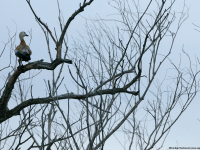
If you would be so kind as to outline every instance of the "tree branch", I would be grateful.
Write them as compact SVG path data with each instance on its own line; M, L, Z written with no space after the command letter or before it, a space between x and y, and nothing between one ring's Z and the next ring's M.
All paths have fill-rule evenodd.
M57 96L41 98L30 99L26 101L23 102L14 108L6 111L6 115L3 116L5 117L0 117L0 123L1 123L11 117L15 115L19 115L21 110L25 108L26 107L37 104L47 104L56 100L67 99L83 99L99 95L104 95L111 94L113 95L117 93L128 93L136 96L137 95L139 94L139 91L127 91L127 89L121 88L113 88L115 89L98 90L100 91L91 92L87 94L79 94L81 95L76 94L72 94L70 93L64 94Z
M55 59L52 63L44 62L42 62L43 60L38 61L30 63L22 67L18 67L18 68L13 74L7 83L2 95L2 97L0 99L0 118L5 114L7 107L8 102L10 98L12 91L14 87L14 85L17 79L20 75L21 74L33 69L39 69L54 70L59 64L63 63L67 63L72 64L72 61L68 59Z
M41 20L36 14L32 7L30 3L30 0L26 0L29 6L37 21L44 26L49 33L53 40L56 45L57 45L57 42L52 34L51 30L50 30L46 24L42 21Z
M86 3L85 0L82 6L80 6L80 8L73 13L69 18L66 23L64 29L63 28L62 33L59 39L59 41L57 47L57 57L58 59L61 58L61 51L62 45L64 38L66 32L71 22L77 15L83 11L84 11L84 8L92 3L94 0L90 0L90 1Z

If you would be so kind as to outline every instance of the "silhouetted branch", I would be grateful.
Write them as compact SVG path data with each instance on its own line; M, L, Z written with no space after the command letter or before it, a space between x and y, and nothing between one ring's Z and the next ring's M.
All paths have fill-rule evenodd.
M91 4L94 0L89 0L91 1L87 2L84 1L83 5L70 16L65 25L62 31L62 33L60 37L58 42L57 46L56 50L57 48L57 57L58 59L61 58L61 51L62 45L64 38L66 32L69 26L72 21L79 13L83 12L85 7Z
M13 90L14 86L15 83L17 79L20 75L21 74L26 72L30 70L36 69L40 69L53 70L59 65L63 63L67 63L71 64L72 62L71 60L65 59L56 59L51 63L45 62L39 61L33 62L26 65L22 67L18 67L18 68L12 75L9 80L6 84L6 86L0 99L0 118L4 116L6 112L7 106L7 104L10 98L12 90ZM16 115L18 114L14 114L12 115Z

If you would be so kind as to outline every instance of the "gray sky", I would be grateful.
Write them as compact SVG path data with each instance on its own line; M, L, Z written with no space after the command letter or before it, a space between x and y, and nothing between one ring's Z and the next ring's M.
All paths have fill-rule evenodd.
M26 31L28 34L28 31L32 30L32 41L30 46L33 53L31 62L32 61L43 59L46 61L49 61L49 57L44 55L47 54L47 50L46 45L44 40L44 36L32 13L29 8L27 3L23 0L19 0L15 1L11 0L0 0L0 21L1 19L0 28L0 53L3 48L9 37L8 34L9 30L11 37L17 29L17 33L15 44L17 46L19 42L18 35L20 31ZM177 146L182 147L200 147L200 121L198 121L198 117L200 120L199 106L200 108L199 97L199 93L194 100L178 121L172 128L168 136L163 149L167 149L169 147L173 147ZM192 23L200 26L199 16L200 12L199 5L200 7L200 0L186 0L186 4L189 8L189 17L182 26L177 37L175 44L173 49L174 51L170 58L178 62L179 55L183 46L185 51L190 54L190 55L193 60L199 55L200 40L200 33L193 29L197 29ZM75 20L71 25L68 32L69 44L69 49L72 42L71 37L77 38L78 34L77 30L84 34L85 22L83 17L92 18L97 16L97 14L102 18L106 18L108 14L113 14L113 10L107 5L107 1L106 0L102 1L96 1L90 6L85 9L85 12L81 13L81 16L76 17ZM58 19L57 1L47 0L40 1L32 0L32 5L36 12L38 16L40 16L41 20L47 23L50 29L54 28L59 29ZM62 0L60 5L64 15L65 21L74 11L79 6L79 2L73 0L69 1L64 1ZM0 59L1 68L9 63L9 51L7 51L3 54L3 58ZM183 4L183 0L178 0L175 5L174 10L181 10ZM112 149L119 150L117 145L113 145L112 141L107 143L108 149ZM40 77L42 81L46 74L45 70ZM15 57L13 52L12 57L13 57L12 61L14 64L14 59ZM25 39L29 44L30 37ZM0 84L2 84L4 80L0 79ZM38 87L37 91L41 89L44 87ZM183 59L183 64L188 65ZM2 72L7 74L9 70ZM52 41L52 47L54 47L54 43ZM57 30L58 34L59 36L59 30ZM42 95L39 92L38 95ZM114 149L113 146L117 146Z

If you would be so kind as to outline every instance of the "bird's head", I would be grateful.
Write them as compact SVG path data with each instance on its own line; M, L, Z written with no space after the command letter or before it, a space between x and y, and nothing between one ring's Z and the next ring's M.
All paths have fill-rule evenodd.
M29 36L25 33L27 32L21 31L23 32L20 32L19 36L20 40L22 40L24 36Z

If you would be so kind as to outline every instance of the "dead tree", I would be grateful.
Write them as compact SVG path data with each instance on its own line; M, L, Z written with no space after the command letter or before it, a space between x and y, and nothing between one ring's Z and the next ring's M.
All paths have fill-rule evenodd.
M171 28L178 16L172 9L175 0L168 2L164 0L158 2L152 0L146 5L145 9L141 12L136 1L120 0L118 1L114 0L109 4L119 13L113 18L106 20L99 18L92 20L92 24L87 24L85 33L75 40L73 45L70 49L65 36L68 28L77 15L84 11L87 11L87 6L92 7L93 0L85 1L79 7L68 19L64 24L62 18L58 1L59 19L61 34L58 39L55 31L55 36L44 21L35 11L29 0L26 1L30 9L45 35L49 57L51 62L35 61L13 71L9 78L1 89L2 93L0 100L0 121L2 125L7 125L10 118L17 115L20 116L19 127L7 134L2 132L0 138L1 148L8 138L14 138L10 148L20 149L26 141L31 143L29 149L36 148L50 150L52 146L55 149L85 149L90 150L103 149L109 138L115 137L119 141L126 140L126 144L120 143L124 149L131 149L133 146L139 149L149 149L162 147L170 129L193 100L198 90L197 76L199 72L195 72L193 67L183 68L179 65L176 65L169 57L173 50L173 46L177 34L182 24L188 16L184 9L179 17L176 30ZM46 97L39 98L32 96L32 89L34 85L30 84L29 88L24 88L23 83L25 81L18 79L22 74L34 69L45 70L49 70L52 74L52 81L48 80L44 80L47 93ZM66 71L65 63L72 64L67 68L73 83L66 83L64 79L66 74L62 72ZM55 45L56 55L56 59L53 60L51 49L49 42L50 37ZM8 102L12 99L19 103L12 109L7 108ZM163 71L162 67L164 63L168 63L172 70L170 73ZM170 85L167 78L171 72L177 76L170 78ZM115 23L116 27L112 30L107 22ZM176 115L172 117L173 111L179 107L181 108ZM153 120L150 127L146 126L148 119ZM164 48L161 43L170 37ZM189 55L183 51L188 58L189 65L191 63ZM18 92L12 92L16 85ZM125 135L126 139L120 138L121 134ZM143 105L143 111L137 109ZM157 5L155 10L150 7ZM116 132L120 130L124 133ZM55 68L59 68L56 72ZM21 137L26 137L25 140ZM10 66L1 70L9 68Z

